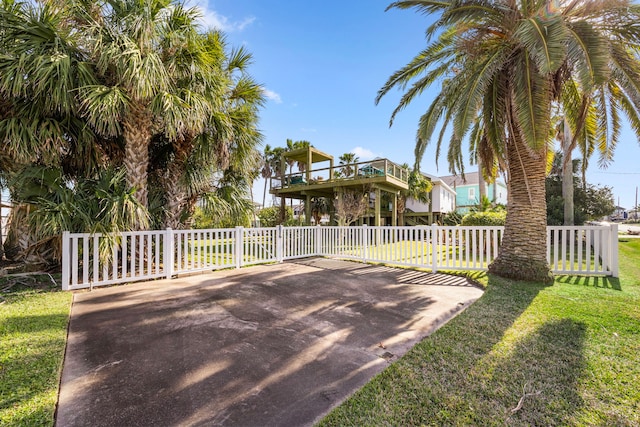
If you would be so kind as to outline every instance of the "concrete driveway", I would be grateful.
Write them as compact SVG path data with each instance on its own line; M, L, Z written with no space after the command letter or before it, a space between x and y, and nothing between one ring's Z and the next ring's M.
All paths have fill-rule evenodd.
M57 415L57 426L190 426L194 425L265 426L298 426L311 425L423 338L482 295L482 291L463 278L320 258L313 258L280 264L221 271L209 274L100 289L75 293Z

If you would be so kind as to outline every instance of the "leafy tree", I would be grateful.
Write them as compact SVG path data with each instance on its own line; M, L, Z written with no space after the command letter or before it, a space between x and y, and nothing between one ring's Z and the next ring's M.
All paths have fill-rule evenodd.
M606 186L601 187L584 182L579 171L581 161L575 160L569 163L572 165L573 207L573 215L575 224L582 225L585 221L596 220L609 215L615 211L615 204L612 189ZM563 225L565 221L565 200L563 196L564 190L564 163L561 153L557 153L551 171L546 180L547 225Z
M353 189L346 190L346 189L336 194L334 204L339 227L340 226L348 226L356 221L366 213L369 207L369 189L364 187L362 191L352 190Z
M490 272L509 278L547 282L553 279L546 258L546 221L545 184L548 150L552 136L552 110L559 105L566 116L573 134L596 142L602 164L609 162L620 133L620 111L627 115L635 132L640 136L640 61L638 53L640 6L625 0L556 3L545 0L515 2L508 0L487 1L482 0L454 1L408 0L391 3L390 7L417 9L420 13L437 14L435 22L426 29L429 43L412 61L391 76L378 93L377 102L393 88L407 89L391 117L391 124L395 115L436 82L441 88L420 120L415 151L417 167L437 127L441 128L436 144L439 152L447 129L451 129L447 158L453 172L463 167L461 144L470 134L488 177L495 164L507 171L509 202L504 234L499 255L489 267Z
M258 218L260 219L260 223L262 227L274 227L280 223L280 208L276 206L264 208L258 212ZM286 207L285 212L285 222L291 220L293 217L293 211L290 207Z

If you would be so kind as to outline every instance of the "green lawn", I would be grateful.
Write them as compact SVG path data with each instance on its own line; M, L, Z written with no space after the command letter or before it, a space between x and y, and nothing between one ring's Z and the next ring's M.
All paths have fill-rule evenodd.
M483 297L465 311L396 362L322 421L321 425L615 425L640 425L640 389L637 385L640 374L640 239L620 242L620 279L560 276L552 287L511 282L481 273L468 273L488 288ZM0 426L52 426L72 295L44 287L39 289L15 288L0 295Z
M549 426L553 425L640 426L640 243L639 239L620 242L620 279L559 276L550 288L534 283L516 283L481 273L469 274L487 287L483 297L461 314L398 360L320 422L320 426L403 425L532 425Z
M0 426L52 426L53 422L67 331L67 325L71 304L72 294L68 292L61 292L59 286L53 287L52 283L47 284L48 277L44 276L45 285L35 289L28 287L14 287L8 292L0 292L0 362ZM6 281L1 281L0 290L7 287Z

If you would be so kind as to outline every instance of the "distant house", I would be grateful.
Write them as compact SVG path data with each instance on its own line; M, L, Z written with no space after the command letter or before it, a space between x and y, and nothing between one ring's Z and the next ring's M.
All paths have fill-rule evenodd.
M478 172L466 173L463 175L452 175L439 178L450 187L454 189L456 194L456 209L458 213L467 213L471 208L480 204L479 175ZM507 204L507 186L502 182L497 180L493 183L486 183L486 195L493 204Z
M452 212L456 209L456 193L443 179L433 175L423 173L424 176L430 179L433 185L429 203L425 204L412 199L407 200L406 206L405 221L406 225L416 225L429 224L440 221L445 214Z
M620 206L616 206L614 212L609 216L609 220L614 221L620 221L625 220L629 217L629 213L625 208Z

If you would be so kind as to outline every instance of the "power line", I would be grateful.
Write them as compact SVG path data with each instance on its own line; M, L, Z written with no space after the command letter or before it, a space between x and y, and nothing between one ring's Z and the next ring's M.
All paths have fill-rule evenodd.
M624 175L640 175L640 172L592 172L590 173L599 174L607 174Z

